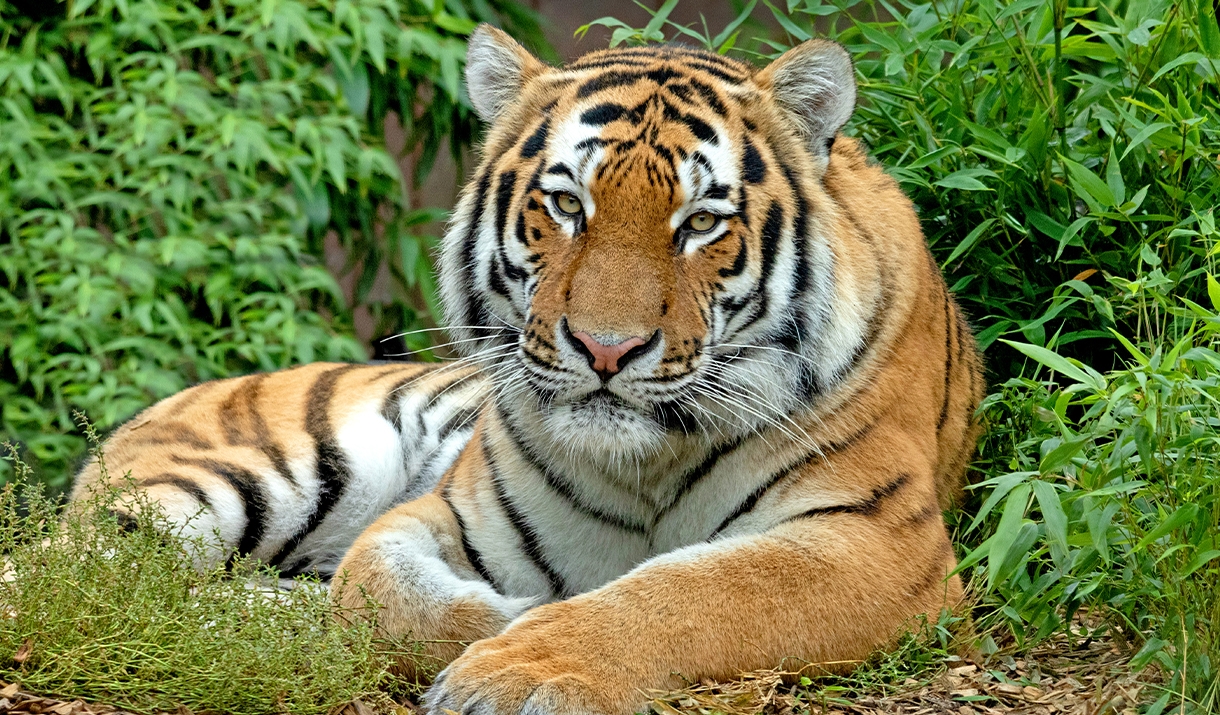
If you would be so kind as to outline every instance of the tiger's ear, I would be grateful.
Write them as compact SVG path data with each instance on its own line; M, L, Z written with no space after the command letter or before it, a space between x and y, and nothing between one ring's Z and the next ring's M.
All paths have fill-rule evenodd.
M545 66L505 32L485 23L479 25L469 37L465 72L468 93L476 113L484 122L491 123L501 115L509 105L519 97L527 80L543 71Z
M775 100L794 121L816 156L824 158L828 155L835 136L854 111L857 90L852 61L846 50L836 42L814 38L791 49L772 62L757 75L757 81L764 86L770 85Z

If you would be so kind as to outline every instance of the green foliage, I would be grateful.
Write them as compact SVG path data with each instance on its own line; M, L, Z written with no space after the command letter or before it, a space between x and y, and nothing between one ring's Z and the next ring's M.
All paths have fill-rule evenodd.
M412 209L397 164L384 148L383 125L391 111L402 121L419 171L425 173L447 138L455 154L472 139L477 125L460 84L466 36L478 20L500 21L528 40L539 36L531 15L506 0L208 0L83 0L41 5L36 17L0 0L0 434L22 443L46 483L61 488L83 447L69 415L80 408L106 429L151 403L197 381L317 360L360 360L367 354L351 336L351 309L321 262L326 234L336 235L350 266L361 268L354 301L364 304L380 267L388 264L395 294L390 303L369 306L381 333L417 326L436 304L429 253L436 240L417 232L439 212Z
M1033 360L1031 377L1011 378L981 409L990 426L979 467L990 477L974 486L986 498L962 530L971 548L961 568L973 566L986 582L984 602L994 608L991 619L1006 621L1019 640L1035 640L1065 628L1065 620L1084 605L1098 609L1107 624L1142 642L1133 665L1161 664L1168 684L1200 712L1213 712L1220 704L1220 590L1220 480L1220 300L1206 307L1184 299L1173 299L1157 276L1145 276L1125 306L1165 323L1153 343L1116 336L1123 347L1126 367L1103 374L1080 362L1032 344L1012 344ZM1126 293L1133 285L1116 279L1112 282Z
M326 587L303 579L291 591L277 590L274 574L248 561L206 571L197 570L191 555L208 546L198 540L184 541L171 534L154 506L134 492L102 492L65 515L38 489L24 489L12 483L0 488L0 551L5 557L5 578L0 580L0 598L5 614L0 621L0 651L8 655L0 665L0 676L33 691L105 703L137 712L175 712L181 704L191 710L250 715L333 712L356 697L376 706L412 686L389 673L395 658L413 657L413 650L377 640L371 620L355 617L349 626L335 620ZM133 523L121 523L106 513L119 500L138 503L139 518ZM27 655L20 663L11 657L21 650Z

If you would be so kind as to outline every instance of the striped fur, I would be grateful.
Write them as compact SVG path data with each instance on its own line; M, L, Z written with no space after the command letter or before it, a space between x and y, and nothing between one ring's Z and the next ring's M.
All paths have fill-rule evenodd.
M468 440L487 390L486 377L474 369L404 364L363 366L320 363L289 370L205 383L158 403L120 428L105 444L104 454L111 485L118 485L125 475L157 502L186 535L201 538L210 548L200 556L205 564L224 560L236 554L251 555L278 567L286 575L309 572L329 576L357 536L388 509L430 492ZM101 487L99 466L92 462L79 474L72 497L80 501Z
M471 100L490 126L481 163L458 204L444 244L440 280L448 321L463 359L446 367L322 365L204 385L152 408L111 438L106 457L154 496L194 532L220 531L216 559L244 551L287 568L339 574L333 593L342 607L378 600L382 630L423 640L444 668L425 699L433 713L630 713L641 704L641 689L669 687L685 678L724 677L794 659L840 669L888 642L916 617L954 606L962 591L941 512L954 497L978 433L972 415L982 392L981 361L970 331L924 243L915 211L895 183L839 130L850 114L856 92L850 61L838 45L813 40L760 70L717 55L678 47L609 49L560 68L547 68L501 32L484 26L472 36L467 68ZM598 346L623 346L615 368L592 352Z

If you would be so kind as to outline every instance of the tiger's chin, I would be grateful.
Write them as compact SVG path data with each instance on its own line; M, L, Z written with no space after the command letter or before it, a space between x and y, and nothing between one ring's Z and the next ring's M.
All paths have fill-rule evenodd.
M542 415L543 425L553 440L575 454L582 454L588 459L602 463L620 463L626 460L642 460L658 452L665 445L666 431L650 414L605 390L600 390L579 400L553 404Z

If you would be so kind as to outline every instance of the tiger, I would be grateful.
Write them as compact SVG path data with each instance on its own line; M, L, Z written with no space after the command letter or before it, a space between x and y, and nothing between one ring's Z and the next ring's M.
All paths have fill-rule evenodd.
M964 593L943 512L956 500L981 429L975 414L985 386L981 352L923 237L916 210L895 181L843 129L856 108L854 63L843 46L824 38L805 41L762 66L678 44L603 49L557 67L545 64L500 30L482 24L469 38L466 79L470 103L487 128L478 165L456 204L437 261L445 321L459 357L444 363L318 364L201 384L153 406L116 431L103 448L109 474L124 474L186 534L215 536L210 563L249 555L289 574L316 573L330 580L337 615L376 603L376 627L388 637L414 639L439 670L421 701L428 712L487 715L630 714L645 705L648 692L780 666L845 671L920 622L959 607ZM112 478L90 465L75 485L78 500ZM403 664L404 674L427 678L425 668Z

